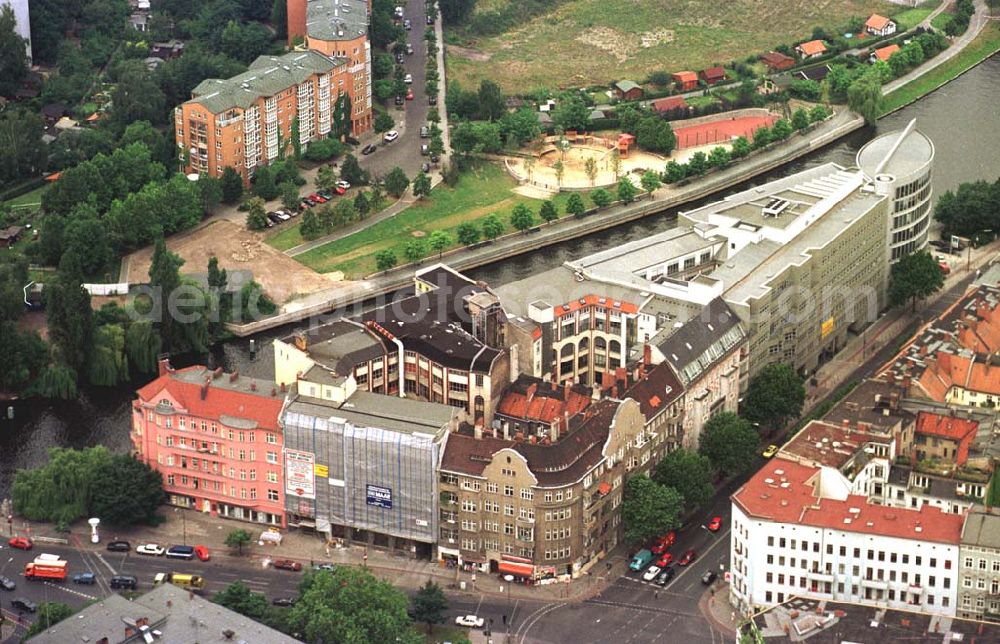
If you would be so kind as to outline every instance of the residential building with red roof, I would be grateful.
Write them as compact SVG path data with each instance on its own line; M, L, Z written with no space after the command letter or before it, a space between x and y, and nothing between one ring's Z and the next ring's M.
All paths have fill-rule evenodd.
M796 64L795 59L780 52L770 51L760 56L760 60L765 63L772 72L783 71L792 67Z
M897 27L896 23L889 18L876 14L872 14L866 21L864 27L866 33L876 36L882 37L889 36L896 33Z
M569 419L582 411L591 404L593 398L600 398L600 390L588 386L567 383L559 385L522 373L506 390L496 410L495 419L510 432L522 432L525 436L533 435L540 439L553 436L568 429Z
M818 39L802 43L795 48L796 52L804 59L807 59L819 57L823 55L827 52L827 47L823 41Z
M700 79L704 81L708 85L713 85L717 83L725 81L727 77L725 68L721 66L715 66L701 71L698 75Z
M661 113L670 112L676 110L680 110L689 108L683 96L672 96L658 99L655 100L650 103L650 107L656 112Z
M789 460L781 455L770 461L732 496L731 574L730 600L742 612L754 611L797 596L954 616L957 604L959 547L964 517L927 505L919 509L896 508L870 503L865 496L851 493L851 483L835 468Z
M680 71L672 74L672 79L675 85L675 89L679 91L690 91L696 89L698 85L698 75L692 71Z
M888 62L889 58L894 54L900 51L900 48L898 44L892 44L887 46L875 49L872 53L870 59L871 62L880 61Z
M163 474L165 492L171 504L212 515L285 527L284 474L282 468L282 434L278 420L285 398L283 390L273 383L199 366L174 370L167 360L161 360L157 378L139 389L133 404L131 439L138 458Z

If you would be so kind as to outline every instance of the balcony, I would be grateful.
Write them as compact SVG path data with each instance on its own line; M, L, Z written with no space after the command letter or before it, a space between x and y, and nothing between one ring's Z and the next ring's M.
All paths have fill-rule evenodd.
M833 583L834 581L834 576L832 573L817 571L807 571L807 576L810 580Z

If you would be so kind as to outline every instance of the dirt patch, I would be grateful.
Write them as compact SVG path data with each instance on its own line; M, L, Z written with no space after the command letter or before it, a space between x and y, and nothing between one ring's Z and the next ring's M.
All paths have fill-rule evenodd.
M576 36L576 40L583 43L611 54L620 62L624 62L628 60L631 49L630 38L625 34L607 27L595 27L583 31Z
M446 45L446 52L457 57L479 62L489 61L492 57L489 53L479 50L471 48L454 45Z
M670 29L660 29L655 31L639 34L640 46L644 48L653 47L662 44L673 42L676 33Z
M209 258L213 256L217 257L221 268L229 270L249 270L253 272L253 277L276 303L283 304L292 299L329 288L339 282L330 276L317 273L263 242L262 236L229 221L216 221L206 227L167 239L167 248L185 260L181 273L196 273L206 271ZM141 283L147 279L153 248L146 248L129 255L129 281L135 283Z

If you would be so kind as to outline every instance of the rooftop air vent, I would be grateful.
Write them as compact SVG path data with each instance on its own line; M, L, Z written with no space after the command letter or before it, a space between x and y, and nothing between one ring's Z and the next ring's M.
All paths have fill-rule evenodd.
M772 198L762 210L762 215L765 217L776 217L780 216L782 212L791 206L791 202L786 199L778 198Z

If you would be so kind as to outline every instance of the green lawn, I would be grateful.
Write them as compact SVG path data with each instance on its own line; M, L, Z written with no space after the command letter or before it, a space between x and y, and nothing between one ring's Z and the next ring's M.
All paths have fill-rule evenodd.
M899 32L914 28L929 16L940 4L939 0L930 0L917 7L911 8L896 14L893 18L897 24Z
M931 24L933 28L940 31L944 31L953 18L953 14L947 11L945 11L933 18Z
M990 21L976 39L957 55L926 74L889 94L884 100L883 115L887 114L934 90L1000 50L1000 24Z
M685 99L687 104L691 107L702 107L715 104L721 102L720 99L713 95L706 96L696 96Z
M498 35L481 38L459 28L447 27L449 42L457 42L462 48L446 48L447 77L467 88L477 87L481 79L493 79L507 92L527 93L542 88L549 90L603 84L627 78L641 83L654 71L698 70L763 53L780 44L790 44L809 37L816 25L836 33L851 19L877 13L894 16L904 9L885 0L844 0L821 2L802 0L773 0L769 2L732 2L645 0L551 0L551 11ZM517 0L479 0L476 12L512 5Z
M470 629L461 628L454 625L450 625L444 624L435 626L432 633L428 635L426 625L421 624L417 624L413 627L424 636L426 644L441 644L446 642L450 642L456 644L469 641L468 633Z
M429 198L408 208L396 216L344 238L329 243L294 258L318 272L343 271L348 278L359 278L376 272L374 256L378 251L392 249L401 264L407 261L403 252L407 242L416 238L413 233L420 230L427 236L437 230L447 231L454 241L456 228L464 222L479 222L491 213L497 213L505 225L507 233L512 231L508 216L517 203L527 204L536 214L541 202L510 192L517 184L499 164L484 163L465 173L454 188L441 185L434 189ZM292 243L297 233L287 231L267 240L273 245ZM567 193L552 197L558 211L563 217Z
M42 195L50 188L50 183L20 196L4 202L4 205L9 206L24 206L30 204L36 204L40 203ZM24 209L18 208L17 211L23 211Z

